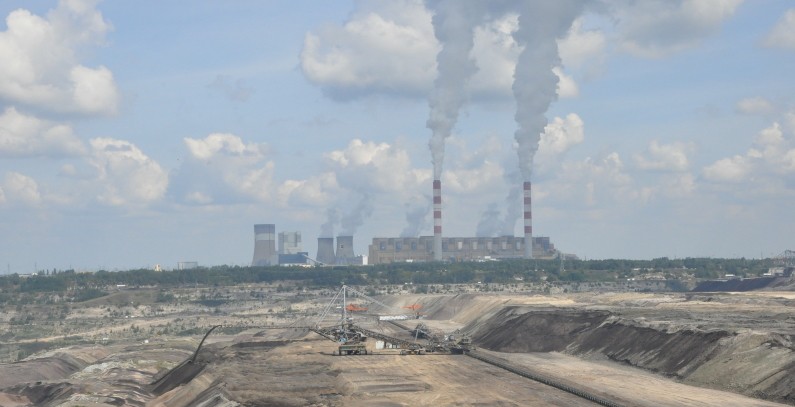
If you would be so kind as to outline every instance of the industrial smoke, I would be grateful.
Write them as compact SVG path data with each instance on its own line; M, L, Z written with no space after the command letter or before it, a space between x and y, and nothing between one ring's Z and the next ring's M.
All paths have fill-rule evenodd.
M514 39L522 49L516 65L512 89L517 107L515 118L518 126L515 135L518 146L519 165L523 180L525 253L526 258L532 257L531 182L534 156L538 149L540 137L547 123L545 114L551 103L557 99L558 76L552 70L561 64L558 51L557 40L565 35L575 19L581 12L585 4L585 0L561 0L559 1L528 1L520 3L519 28L513 34Z
M435 12L432 20L435 36L443 48L437 55L437 77L434 82L434 89L429 97L430 113L426 125L433 133L429 143L434 171L434 180L439 180L443 169L445 141L450 135L456 123L460 109L466 99L465 91L468 81L477 71L477 66L470 56L474 43L474 29L483 17L483 10L480 2L465 2L450 0L430 1L428 7Z

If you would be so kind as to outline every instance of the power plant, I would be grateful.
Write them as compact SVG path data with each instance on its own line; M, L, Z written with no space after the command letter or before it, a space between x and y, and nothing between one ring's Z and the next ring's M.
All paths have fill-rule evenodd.
M319 237L318 240L318 250L316 258L317 262L327 265L332 265L336 264L335 248L334 243L334 237Z
M335 264L340 265L349 265L353 263L355 257L353 249L353 236L337 236L336 255Z
M279 236L279 254L282 255L293 254L297 254L303 251L302 245L301 232L295 231L293 232L280 232L278 236Z
M252 267L258 267L282 265L297 266L308 265L308 253L302 251L301 236L301 232L283 232L279 233L279 249L277 253L276 248L276 228L275 224L254 224L255 240L255 245L252 263Z
M268 266L278 264L278 258L276 250L275 229L275 224L254 224L255 244L254 253L252 261L252 266Z
M447 237L441 239L442 249L440 253L443 261L493 261L505 259L515 259L526 258L528 250L534 258L554 258L560 254L551 242L549 237L541 237L531 238L532 245L525 245L526 240L522 237L504 236L500 237ZM436 241L436 236L423 236L419 237L408 237L392 238L388 237L374 238L369 246L369 264L384 264L400 262L422 262L435 261L437 252L433 247Z

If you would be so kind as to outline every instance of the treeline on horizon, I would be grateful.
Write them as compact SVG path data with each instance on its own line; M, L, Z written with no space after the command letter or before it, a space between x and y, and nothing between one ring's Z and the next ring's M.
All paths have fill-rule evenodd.
M31 276L10 275L0 276L0 294L53 292L60 293L71 291L76 301L102 295L103 290L121 285L133 287L156 286L164 288L188 285L223 286L250 283L296 282L306 287L332 287L342 285L428 284L500 283L535 282L612 282L635 278L654 273L670 280L686 278L713 279L728 274L744 277L759 276L773 266L772 259L735 259L693 258L679 259L659 258L651 260L567 260L562 263L558 260L510 260L485 262L435 263L398 263L371 266L293 267L274 266L270 267L214 266L186 270L158 271L143 269L110 272L102 270L93 273L68 270L43 271Z

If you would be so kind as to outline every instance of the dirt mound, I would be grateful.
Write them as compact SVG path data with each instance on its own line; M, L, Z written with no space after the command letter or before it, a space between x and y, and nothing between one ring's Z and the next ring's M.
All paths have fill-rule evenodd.
M471 330L476 332L473 338L479 345L488 349L504 352L539 352L562 351L567 347L578 340L581 335L596 328L610 316L608 312L598 311L554 310L538 310L531 312L524 312L518 307L506 307L496 314L480 327L467 327L467 331Z
M741 292L746 291L759 290L783 284L790 280L789 278L767 277L759 278L737 279L727 280L722 280L704 281L698 284L692 291L697 292Z
M479 326L470 328L474 330L473 339L478 346L494 351L519 353L556 351L589 358L605 358L680 379L687 383L733 391L756 397L791 402L795 401L795 349L792 336L772 333L736 332L725 330L701 330L690 327L651 324L647 321L634 321L602 310L546 309L533 309L521 307L506 307Z

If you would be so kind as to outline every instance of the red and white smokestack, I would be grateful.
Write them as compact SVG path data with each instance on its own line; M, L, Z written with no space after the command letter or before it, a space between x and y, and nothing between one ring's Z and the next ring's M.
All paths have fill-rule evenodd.
M529 259L533 257L532 230L531 192L531 181L525 181L523 185L524 207L524 257Z
M433 256L435 261L441 261L443 257L442 256L442 213L441 208L442 204L441 197L441 180L433 180L433 202L434 224Z

